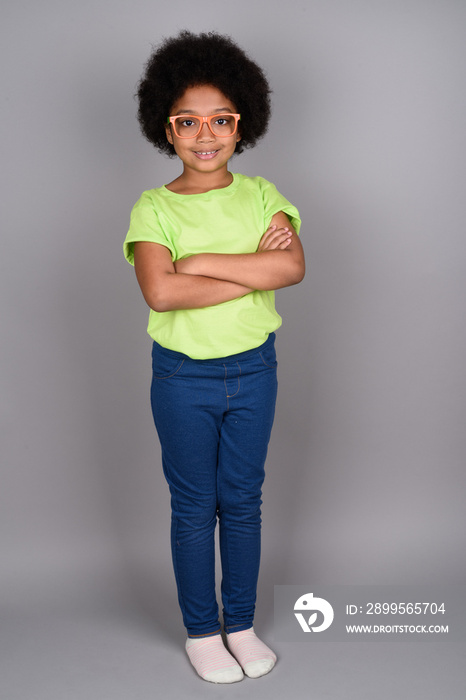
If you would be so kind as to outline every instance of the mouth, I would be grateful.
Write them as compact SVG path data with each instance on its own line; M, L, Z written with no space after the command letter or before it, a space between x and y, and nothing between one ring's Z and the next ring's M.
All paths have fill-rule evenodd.
M199 158L203 160L207 160L211 159L215 157L219 151L220 150L214 150L210 151L194 151L194 154Z

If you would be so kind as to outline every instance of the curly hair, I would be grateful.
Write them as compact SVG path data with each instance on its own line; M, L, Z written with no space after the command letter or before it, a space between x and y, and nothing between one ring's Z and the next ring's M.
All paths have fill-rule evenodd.
M142 133L160 152L174 156L175 148L167 141L165 128L166 120L175 101L181 97L187 88L199 85L213 85L234 103L241 116L240 126L241 140L237 143L235 153L241 153L245 147L252 147L266 133L271 111L269 85L261 68L244 53L229 37L210 32L197 35L188 31L182 31L178 36L166 39L148 60L137 91L139 101L138 118Z

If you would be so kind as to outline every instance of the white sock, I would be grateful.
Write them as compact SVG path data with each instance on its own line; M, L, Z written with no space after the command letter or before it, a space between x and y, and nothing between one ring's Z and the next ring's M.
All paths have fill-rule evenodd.
M227 635L227 643L230 650L238 661L246 675L251 678L257 678L270 672L276 663L277 658L273 651L262 642L255 634L253 628L247 630L231 633Z
M197 672L204 680L215 683L232 683L242 680L244 676L241 668L224 646L222 638L220 634L212 636L194 639L188 638L186 644L186 649L191 662Z

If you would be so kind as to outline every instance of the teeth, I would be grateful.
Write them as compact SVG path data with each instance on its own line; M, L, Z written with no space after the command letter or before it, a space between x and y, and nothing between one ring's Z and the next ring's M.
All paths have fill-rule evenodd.
M217 151L211 151L209 152L197 152L198 154L203 155L209 155L214 153Z

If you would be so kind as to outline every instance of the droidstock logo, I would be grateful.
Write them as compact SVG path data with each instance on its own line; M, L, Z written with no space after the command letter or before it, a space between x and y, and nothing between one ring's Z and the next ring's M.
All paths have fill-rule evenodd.
M308 633L312 631L315 632L321 632L329 628L333 621L334 617L334 612L332 607L329 602L322 598L314 598L313 593L308 593L300 597L296 602L294 606L295 616L304 632ZM318 612L323 613L323 620L321 624L317 626L314 625L318 617ZM311 613L308 618L307 622L302 612Z

